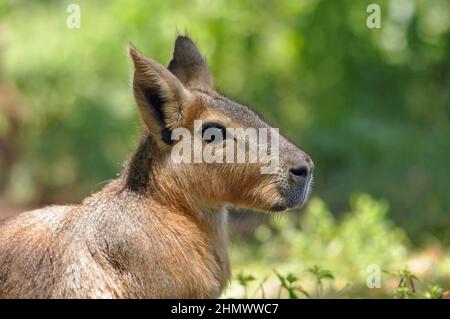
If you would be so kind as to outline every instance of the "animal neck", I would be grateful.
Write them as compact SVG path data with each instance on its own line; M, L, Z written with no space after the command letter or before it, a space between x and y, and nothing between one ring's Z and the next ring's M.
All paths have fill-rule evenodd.
M170 233L170 229L184 229L184 231L176 232L185 235L177 238L180 246L185 247L186 240L191 241L193 245L201 245L198 243L204 243L201 262L206 264L217 285L217 291L221 291L226 285L231 275L228 253L228 226L227 221L228 213L224 205L203 203L193 194L189 184L175 179L174 174L167 174L162 170L151 166L161 161L160 154L153 151L155 143L149 136L143 138L136 152L130 161L126 164L124 172L120 178L122 190L131 197L144 203L143 207L148 207L148 213L155 214L164 214L163 218L166 230ZM189 179L180 179L186 181Z

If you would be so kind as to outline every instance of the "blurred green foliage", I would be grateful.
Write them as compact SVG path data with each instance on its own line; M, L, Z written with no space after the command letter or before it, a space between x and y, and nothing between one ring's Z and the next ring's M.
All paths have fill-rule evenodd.
M320 297L415 297L436 298L448 287L450 276L450 256L445 254L440 258L429 258L420 262L415 262L411 245L404 231L390 221L389 208L385 200L377 200L366 194L353 194L350 200L351 210L343 214L343 218L336 220L323 201L317 198L311 199L302 215L294 214L271 217L269 225L261 224L255 232L254 238L256 242L248 241L239 243L239 249L232 249L232 261L235 271L239 273L229 290L225 292L224 297L287 297L291 298ZM380 278L380 288L367 288L368 276L373 273L372 266L379 268ZM420 281L405 265L410 264L414 267L414 272L419 272L424 281ZM403 269L397 272L382 271L395 269ZM443 289L439 288L436 284L443 285ZM417 282L415 286L411 281Z
M66 28L67 5L73 1L33 1L7 0L0 3L0 81L16 88L20 95L20 109L23 121L19 134L19 157L14 165L6 193L10 199L23 202L63 194L74 201L102 186L100 182L112 178L120 171L121 163L133 150L136 144L140 125L129 85L131 68L125 46L130 40L144 52L164 64L169 63L175 35L187 31L205 53L220 91L252 107L309 153L316 163L315 193L337 211L345 211L348 195L354 191L366 192L390 200L394 220L406 228L412 241L441 239L449 243L450 211L449 119L450 65L450 2L446 0L380 0L382 29L368 29L366 25L368 1L341 0L285 1L149 1L145 0L75 1L81 8L81 29ZM319 225L312 219L305 220L305 233L317 234L309 244L300 235L292 248L312 255L318 249L326 250L332 257L342 250L348 259L366 258L352 254L367 243L364 239L346 244L329 240L330 232L338 232L347 240L357 228L375 224L373 209L347 220L336 230L330 215L317 200L312 202L311 215L318 214L324 224ZM389 247L402 237L397 231L373 243L377 250L401 254L402 246Z

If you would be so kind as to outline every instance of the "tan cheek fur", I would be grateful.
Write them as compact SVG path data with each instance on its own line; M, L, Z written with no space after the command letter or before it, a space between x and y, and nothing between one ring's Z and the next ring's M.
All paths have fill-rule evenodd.
M280 200L281 196L274 181L275 175L261 175L260 172L261 165L257 163L233 163L229 164L223 163L212 164L202 163L193 163L172 168L174 171L179 172L178 181L182 178L186 180L186 184L190 184L190 192L197 196L201 197L200 201L216 204L230 203L238 207L268 210ZM184 124L192 130L194 120L200 120L204 123L211 122L218 122L228 128L237 128L242 126L238 123L233 121L219 111L210 108L206 105L199 102L193 109L197 112ZM162 171L155 175L164 174L165 173ZM226 157L226 150L222 151ZM166 180L173 180L167 176Z

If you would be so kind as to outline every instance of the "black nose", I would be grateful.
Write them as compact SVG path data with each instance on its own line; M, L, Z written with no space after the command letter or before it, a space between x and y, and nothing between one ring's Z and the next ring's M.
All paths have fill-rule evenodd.
M294 167L290 168L290 172L294 177L298 177L307 178L309 173L309 170L307 166L303 165L302 166Z

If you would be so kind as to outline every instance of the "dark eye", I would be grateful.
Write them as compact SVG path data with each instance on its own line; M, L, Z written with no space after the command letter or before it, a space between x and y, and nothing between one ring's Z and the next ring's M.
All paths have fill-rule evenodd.
M213 122L209 122L202 125L201 133L202 139L208 143L217 142L224 140L226 137L226 128L220 124L218 123Z

